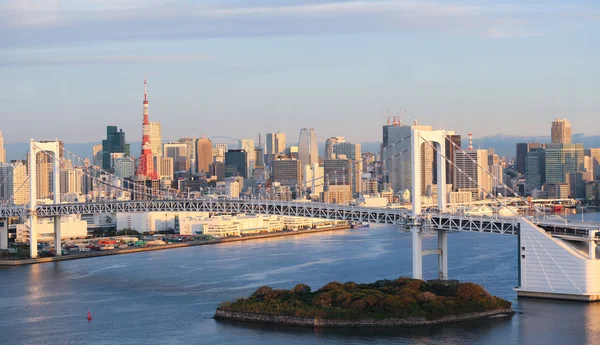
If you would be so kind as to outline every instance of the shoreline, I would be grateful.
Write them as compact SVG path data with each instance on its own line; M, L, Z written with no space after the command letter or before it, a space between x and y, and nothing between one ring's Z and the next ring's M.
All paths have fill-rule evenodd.
M217 320L237 321L257 323L318 328L341 328L348 327L352 328L361 327L417 327L453 323L480 319L488 317L501 316L511 316L516 313L513 309L504 309L458 315L451 315L433 320L427 320L423 318L387 319L380 320L374 319L346 320L323 319L278 315L227 311L218 309L213 317Z
M86 252L82 254L74 254L59 256L42 258L15 260L0 260L0 267L9 267L61 261L81 259L105 256L127 254L142 252L180 248L204 245L210 245L233 242L247 241L261 239L298 235L350 229L352 228L349 226L340 226L328 228L300 230L296 231L277 232L255 235L251 235L244 237L235 237L200 241L196 241L184 243L177 243L161 245L153 245L145 247L139 247L101 251Z

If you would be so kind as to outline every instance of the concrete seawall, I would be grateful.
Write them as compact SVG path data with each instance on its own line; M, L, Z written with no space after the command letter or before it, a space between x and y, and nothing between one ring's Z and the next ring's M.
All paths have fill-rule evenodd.
M296 326L320 328L366 327L413 327L434 325L459 322L484 318L493 316L508 315L512 315L516 312L510 309L507 309L447 316L434 320L428 320L421 318L387 319L380 320L374 319L350 320L337 320L287 316L267 314L251 313L226 311L218 309L213 317L218 320L227 320L238 321Z
M122 249L117 249L105 251L95 251L83 253L71 254L63 256L32 259L14 260L0 260L0 267L5 266L14 266L34 264L79 259L96 257L114 255L126 254L151 251L204 245L208 245L262 239L307 234L350 229L350 226L339 226L337 227L281 232L262 234L243 237L236 237L181 243L177 243L161 245L153 245L145 247L137 247Z

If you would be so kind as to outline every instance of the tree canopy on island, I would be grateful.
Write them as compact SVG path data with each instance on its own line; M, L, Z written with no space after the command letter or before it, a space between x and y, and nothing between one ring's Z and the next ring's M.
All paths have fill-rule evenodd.
M356 320L369 318L376 319L421 317L431 320L445 316L505 309L510 309L512 303L491 295L479 285L471 283L460 283L456 281L435 281L429 282L407 278L400 278L395 280L382 280L369 284L364 284L331 282L314 292L306 285L300 284L289 290L276 290L266 286L258 288L250 297L222 303L218 308L227 311L332 319Z

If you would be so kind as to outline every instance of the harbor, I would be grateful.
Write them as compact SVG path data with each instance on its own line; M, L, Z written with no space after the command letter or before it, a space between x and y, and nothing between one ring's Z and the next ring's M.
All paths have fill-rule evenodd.
M115 248L107 250L70 252L68 255L45 257L32 259L12 260L0 260L0 266L15 266L35 264L97 257L162 250L196 246L217 244L246 241L279 237L309 234L314 233L352 229L365 226L353 224L346 224L348 225L303 229L291 231L291 230L276 232L252 234L241 236L196 240L179 243L168 242L164 244L154 244L135 247L119 248Z

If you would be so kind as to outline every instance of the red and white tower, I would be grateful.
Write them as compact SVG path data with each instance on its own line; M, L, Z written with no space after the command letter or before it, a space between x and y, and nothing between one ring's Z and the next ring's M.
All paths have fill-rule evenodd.
M143 132L141 154L139 159L139 163L136 175L140 178L153 179L153 180L158 179L158 175L154 168L153 163L152 151L150 137L150 124L148 114L148 104L147 95L146 80L144 80L144 90L143 113Z

